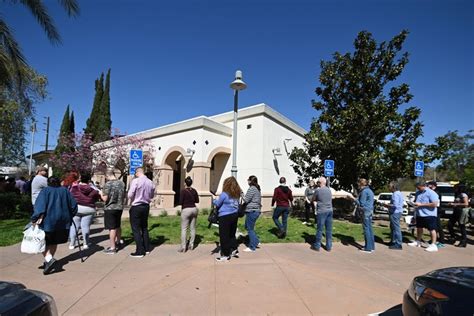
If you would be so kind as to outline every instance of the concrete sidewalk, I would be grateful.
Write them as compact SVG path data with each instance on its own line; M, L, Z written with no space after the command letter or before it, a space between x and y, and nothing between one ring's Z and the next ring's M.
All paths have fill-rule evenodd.
M93 239L97 243L86 252L90 256L82 264L77 251L69 251L66 244L60 246L56 258L61 260L64 271L45 276L38 268L42 262L42 256L20 254L19 245L0 248L0 280L21 282L30 288L46 292L54 296L60 314L71 315L311 315L363 315L384 311L401 303L403 294L413 277L441 267L474 265L473 246L463 249L448 246L437 253L429 253L420 248L404 247L404 251L389 251L386 246L376 244L376 252L372 254L361 253L354 247L336 243L331 253L310 251L308 244L265 244L255 253L241 253L240 258L225 262L216 262L212 253L215 245L199 245L196 250L183 254L177 253L177 246L166 245L155 248L151 254L141 259L128 257L135 247L131 245L115 255L107 255L100 252L106 245L106 234L95 225Z

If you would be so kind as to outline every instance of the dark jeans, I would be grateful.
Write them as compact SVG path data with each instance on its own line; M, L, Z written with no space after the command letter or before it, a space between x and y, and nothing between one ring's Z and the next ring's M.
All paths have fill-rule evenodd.
M232 251L237 249L238 247L237 241L235 237L236 232L237 228L238 218L238 213L230 214L219 217L219 232L221 252L221 256L230 256Z
M151 250L148 229L148 224L149 208L150 208L148 204L139 204L131 207L129 213L131 226L134 239L136 246L136 254L143 254Z
M253 250L255 250L260 241L255 231L255 226L256 222L260 215L260 211L254 211L250 212L246 213L245 223L245 227L248 232L249 240L249 248Z
M285 207L277 206L274 211L273 216L273 220L275 224L278 228L281 231L286 233L287 231L287 220L289 213L289 207ZM278 217L282 216L282 222L281 224Z
M314 203L309 203L305 202L305 220L306 222L310 222L310 218L311 214L315 214L315 207Z
M454 229L455 224L458 223L459 228L461 233L461 242L467 242L467 234L466 225L459 222L460 214L455 210L454 214L450 217L448 224L448 229L451 237L455 240L457 239L457 236Z
M332 247L332 236L333 216L333 212L331 211L332 212L327 212L319 213L316 215L317 221L317 230L315 238L315 242L313 246L318 249L321 247L321 242L322 236L323 226L325 226L326 248L326 250L330 251Z
M364 249L368 251L372 251L375 250L374 233L373 235L372 220L373 212L364 210L363 217L363 223L362 221L364 236L365 241L365 245Z
M437 227L438 236L439 234L438 240L440 243L444 243L445 236L444 233L443 228L441 223L441 219L439 210L438 209L437 220Z
M400 225L400 220L402 213L394 213L389 215L390 221L391 236L392 244L393 246L402 247L402 235Z

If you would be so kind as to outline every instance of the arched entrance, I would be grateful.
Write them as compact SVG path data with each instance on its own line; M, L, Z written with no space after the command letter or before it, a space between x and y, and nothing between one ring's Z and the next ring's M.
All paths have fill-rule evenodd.
M230 173L228 175L225 172L227 164L230 158L231 150L225 147L218 147L209 154L208 163L210 163L210 179L209 183L210 187L209 190L212 192L217 192L221 187L223 181Z
M186 173L186 161L185 152L183 148L176 146L169 149L165 156L161 165L167 169L165 182L164 183L164 189L169 192L172 192L173 196L172 201L173 207L177 206L179 202L181 190L184 188L184 181Z

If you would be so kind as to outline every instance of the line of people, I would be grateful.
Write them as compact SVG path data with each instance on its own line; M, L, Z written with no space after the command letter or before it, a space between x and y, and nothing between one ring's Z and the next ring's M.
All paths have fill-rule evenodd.
M83 248L88 249L90 245L90 226L96 210L95 205L98 200L104 201L104 228L109 230L109 245L103 252L107 254L114 254L124 245L121 236L121 219L124 207L125 185L111 171L107 176L107 181L102 191L90 185L90 176L71 173L62 182L54 177L46 178L47 168L39 167L32 183L32 202L34 206L34 212L31 218L33 223L39 225L45 231L47 248L44 254L44 273L47 274L53 269L55 261L54 256L57 245L69 241L69 249L74 249L78 246L77 229L81 230L83 238ZM243 252L254 252L259 248L260 242L255 226L262 211L262 199L261 190L257 177L251 175L248 179L248 189L245 195L234 176L224 180L222 192L213 202L218 211L219 224L220 254L216 261L226 261L239 256L238 243L236 237L239 209L243 207L245 214L245 227L248 233L249 243ZM155 189L153 182L145 175L143 168L138 168L128 191L128 197L131 203L130 214L130 222L136 249L130 256L140 258L150 253L151 245L148 230L148 220L150 205ZM305 224L309 223L310 211L316 214L316 228L315 239L310 249L318 252L322 247L323 232L326 240L325 248L329 253L332 249L333 197L325 177L321 177L311 183L305 194ZM439 201L437 194L424 183L417 183L417 191L415 200L417 239L407 245L418 247L422 245L423 229L428 229L432 242L427 246L426 251L433 252L438 251L437 242L438 225L437 208ZM192 186L192 179L188 176L185 180L185 187L180 193L181 215L181 242L178 252L182 253L195 248L196 224L198 213L199 194ZM375 250L375 243L372 222L374 207L374 192L369 188L367 179L358 179L359 192L358 197L347 196L357 204L357 212L361 218L365 242L362 252L371 253ZM286 238L288 226L288 217L293 205L293 195L291 190L286 184L286 179L281 177L279 186L274 189L271 206L275 206L272 218L277 228L277 237ZM388 249L402 250L402 237L400 223L403 207L403 197L396 182L392 182L389 186L392 196L390 207L391 244ZM466 246L465 216L458 216L449 222L449 231L454 237L454 223L458 223L462 232L461 248ZM462 188L453 206L460 209L467 206L467 196Z

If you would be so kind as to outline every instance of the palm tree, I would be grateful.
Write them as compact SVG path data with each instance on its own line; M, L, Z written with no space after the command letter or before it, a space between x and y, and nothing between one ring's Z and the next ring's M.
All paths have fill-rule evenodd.
M28 75L25 69L29 68L26 59L23 55L20 47L8 25L0 14L0 86L8 88L12 88L16 82L21 91L22 84ZM31 12L43 29L52 44L61 44L61 38L57 29L42 0L9 0L15 4L20 3L26 7ZM79 7L76 0L57 0L71 18L79 15Z

